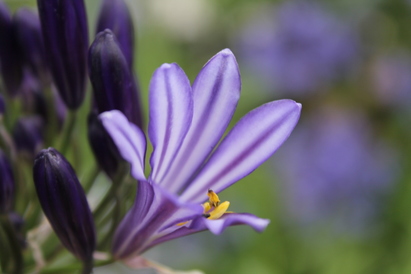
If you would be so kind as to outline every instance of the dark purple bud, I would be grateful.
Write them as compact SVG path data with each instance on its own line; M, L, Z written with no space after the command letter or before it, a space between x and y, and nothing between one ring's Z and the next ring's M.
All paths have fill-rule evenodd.
M3 95L0 94L0 116L4 114L5 113L5 109L6 109L5 103Z
M90 78L93 88L96 105L99 113L115 109L120 110L132 122L141 127L142 123L141 108L135 82L124 56L114 35L110 30L106 29L105 31L99 33L90 48L88 57Z
M88 136L89 142L95 157L99 165L106 173L109 177L113 180L117 173L121 162L123 161L121 156L117 148L112 139L105 129L98 117L96 113L90 113L88 119Z
M133 66L134 38L134 30L132 18L128 8L124 1L125 0L103 0L102 3L98 20L96 33L102 32L106 29L110 29L116 37L120 47L129 65L131 71Z
M62 99L60 95L56 90L53 90L54 100L54 104L58 122L59 123L59 127L62 128L63 125L66 117L67 115L67 108Z
M33 159L43 146L43 135L44 123L42 118L38 116L31 116L29 117L20 118L16 123L13 129L12 134L17 150L22 154L27 156L28 158Z
M96 236L93 218L83 189L71 165L58 151L53 148L49 148L41 151L37 156L34 163L33 172L33 177L39 201L43 210L53 229L65 247L78 258L86 262L92 262L93 254L96 243Z
M14 200L15 186L13 174L10 162L6 156L3 151L0 150L0 214L4 214L9 213L12 209Z
M19 89L23 76L23 58L21 49L19 45L16 37L10 12L4 3L0 1L0 69L3 79L4 85L7 91L10 96L15 96Z
M12 212L8 213L8 218L13 228L16 233L17 240L19 243L21 248L27 248L27 242L25 236L24 230L23 230L25 223L23 217L15 212Z
M22 216L18 214L15 212L10 212L8 215L10 221L14 229L19 232L22 232L22 230L24 226L25 222Z
M14 15L14 25L16 38L21 48L24 60L25 60L31 69L33 73L41 79L45 79L46 75L46 68L45 55L42 35L40 21L38 15L33 11L29 9L25 8L20 8Z
M41 89L41 85L37 77L34 76L29 70L25 70L25 74L20 89L20 93L24 111L28 114L38 114L43 118L46 123L47 121L47 109L46 100L44 95Z
M44 44L48 65L51 71L54 82L63 100L69 109L77 109L83 101L85 92L87 72L88 29L85 8L83 0L37 0L39 13L42 29Z

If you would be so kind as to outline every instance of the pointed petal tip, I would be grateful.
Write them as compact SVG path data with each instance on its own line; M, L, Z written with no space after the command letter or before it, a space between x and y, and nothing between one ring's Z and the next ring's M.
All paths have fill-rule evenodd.
M166 70L176 68L180 68L180 66L176 63L166 63L162 64L159 68L159 70Z
M234 56L233 52L228 48L226 48L222 50L218 53L216 54L219 54L227 56Z
M221 219L215 220L211 220L205 219L204 222L205 226L215 235L220 235L227 227L237 225L247 225L254 229L255 231L259 233L263 232L270 222L270 219L263 219L251 214L247 213L233 213L228 215Z
M124 115L118 110L112 110L110 111L106 111L100 114L99 117L101 119L112 119L117 116L118 117L120 115Z
M283 104L287 104L290 108L294 109L299 112L301 112L302 106L302 104L295 101L291 99L280 99L282 100L273 101L267 104L274 103L274 104L278 103Z
M298 112L301 113L302 108L302 104L297 102L293 101L296 107Z
M221 60L228 59L232 58L232 59L236 64L237 69L238 69L238 65L236 59L236 58L233 53L230 49L227 48L220 51L211 58L210 59L204 66L205 67L213 60L220 60L221 63ZM219 59L219 57L221 58L223 59Z

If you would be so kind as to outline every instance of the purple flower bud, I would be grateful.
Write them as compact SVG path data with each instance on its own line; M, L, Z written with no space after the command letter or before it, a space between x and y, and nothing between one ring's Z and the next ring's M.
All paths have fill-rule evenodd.
M5 103L3 95L0 94L0 115L3 115L5 113L5 109L6 109Z
M21 47L23 56L25 60L28 64L34 74L42 79L46 76L46 70L45 55L42 35L41 31L41 27L39 18L37 14L31 10L26 8L20 8L14 15L14 25L16 38L18 42Z
M45 50L47 53L47 59L54 81L63 100L69 109L77 109L83 102L86 84L86 80L88 39L88 31L86 14L83 0L67 0L63 1L53 0L37 0L42 30Z
M10 221L13 226L13 227L16 231L21 232L24 226L25 222L22 216L15 212L10 212L8 215Z
M43 146L43 133L44 123L41 117L37 116L32 116L28 117L20 118L14 126L12 134L17 150L32 159L40 150Z
M127 6L123 0L103 0L101 7L99 16L98 20L96 33L102 32L106 29L110 29L115 35L118 41L120 47L129 65L129 68L132 69L133 65L134 29L131 15Z
M12 208L14 199L15 186L13 174L10 162L9 161L3 151L0 150L0 214L9 213Z
M42 208L55 232L64 246L77 257L87 263L91 263L96 241L96 236L93 218L85 194L73 169L69 162L58 151L53 148L49 148L41 151L37 156L34 163L33 172L33 177L38 197Z
M26 240L24 231L25 221L22 216L15 212L11 212L9 213L8 214L8 218L16 234L17 240L22 248L27 248L27 242Z
M88 137L90 145L97 161L99 165L106 173L113 180L119 168L119 163L123 160L117 148L112 139L105 129L101 122L95 113L90 113L88 120Z
M21 85L20 89L20 93L23 107L25 113L34 114L38 114L43 118L46 123L47 121L47 110L46 99L42 91L40 82L39 82L38 78L33 75L29 70L25 70L24 78Z
M15 96L17 93L21 83L23 76L23 66L22 64L23 60L20 47L17 41L10 12L4 3L0 1L0 69L3 79L6 90L10 96Z
M120 110L133 123L141 127L142 123L141 109L135 82L126 60L112 31L107 29L99 33L90 48L88 57L89 67L89 73L94 92L94 96L97 108L99 113L115 109Z

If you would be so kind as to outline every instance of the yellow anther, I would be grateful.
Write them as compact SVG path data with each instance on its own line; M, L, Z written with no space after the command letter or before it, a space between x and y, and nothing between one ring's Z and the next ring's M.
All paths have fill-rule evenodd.
M175 225L177 226L182 226L188 223L190 221L185 221L187 222L182 222Z
M218 196L213 190L209 189L207 194L209 198L210 205L213 207L218 207L220 203L219 197Z
M202 204L204 210L202 215L203 217L211 220L215 220L227 213L234 213L231 211L227 211L228 207L229 209L230 202L226 201L222 203L221 204L218 196L215 192L210 189L207 194L209 198L209 201ZM184 222L182 222L175 225L177 226L181 226L185 225L190 222L188 221Z
M230 202L226 201L222 203L212 211L209 214L211 215L207 218L213 220L220 218L223 214L225 214L226 213L228 208L230 204Z
M211 206L209 202L206 202L203 204L204 210L205 213L211 210Z

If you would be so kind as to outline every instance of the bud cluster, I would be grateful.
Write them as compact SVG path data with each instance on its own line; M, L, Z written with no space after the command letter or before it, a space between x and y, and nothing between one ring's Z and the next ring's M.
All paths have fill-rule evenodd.
M80 269L75 260L81 261L83 273L92 273L97 245L100 251L108 252L108 245L121 216L118 197L120 180L125 178L125 163L113 141L97 115L103 112L116 109L124 113L135 125L143 126L137 78L133 75L134 33L133 21L124 0L103 0L96 26L96 36L89 42L89 29L84 0L37 0L37 10L22 7L14 12L0 0L0 243L1 249L0 270L8 273L37 272L41 269L47 269L56 258L68 251L75 256L66 260L66 267L52 271L66 272L70 269ZM88 197L99 176L107 176L106 180L113 181L112 188L104 198L99 198L96 206L89 204ZM95 156L95 163L82 164L90 149ZM84 142L85 137L78 133L82 125L87 125L89 143ZM32 256L23 256L25 248L32 252Z

